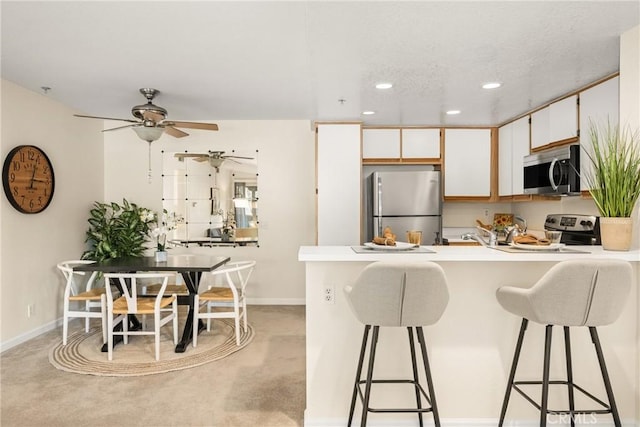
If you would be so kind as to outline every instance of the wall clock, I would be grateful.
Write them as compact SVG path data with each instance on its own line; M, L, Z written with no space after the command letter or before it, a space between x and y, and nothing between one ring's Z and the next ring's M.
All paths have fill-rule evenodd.
M23 213L33 214L43 211L51 203L55 185L54 173L52 165L48 157L40 148L30 145L21 145L12 149L4 161L2 176L4 191L9 201L14 208Z

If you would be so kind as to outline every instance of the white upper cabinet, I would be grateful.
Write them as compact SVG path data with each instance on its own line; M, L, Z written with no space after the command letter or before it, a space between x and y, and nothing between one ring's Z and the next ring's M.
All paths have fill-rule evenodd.
M402 159L440 159L440 128L436 129L402 129Z
M444 197L474 198L491 196L491 129L445 129L444 148Z
M600 126L605 125L608 121L612 124L617 124L619 120L619 77L615 77L590 88L580 93L580 143L582 147L580 164L581 172L581 190L588 190L584 176L591 172L591 167L589 159L584 152L586 150L591 153L590 130L590 121Z
M577 137L578 123L578 116L577 95L573 95L551 104L549 106L535 112L531 116L531 150L556 142L560 142Z
M399 159L401 155L400 130L399 128L395 129L364 129L362 132L362 159Z
M524 117L499 128L498 165L499 169L498 173L499 175L498 186L499 196L507 196L524 194L523 164L523 157L529 154L529 116Z
M317 219L318 245L360 245L360 223L361 153L360 146L361 128L360 124L319 124L317 128Z

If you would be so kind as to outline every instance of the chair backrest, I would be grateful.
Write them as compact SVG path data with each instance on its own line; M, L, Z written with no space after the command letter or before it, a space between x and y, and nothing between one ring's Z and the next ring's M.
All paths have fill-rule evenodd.
M161 281L161 287L156 296L150 298L155 298L154 309L159 310L161 301L164 295L170 277L175 277L175 274L169 273L104 273L105 281L112 283L110 285L116 285L127 302L127 311L132 314L137 313L138 307L138 280L142 280L151 279L155 281ZM111 308L113 303L113 297L111 294L111 287L107 285L107 303Z
M357 319L362 323L367 325L388 326L421 326L433 324L439 320L448 304L449 296L445 274L441 267L433 262L400 262L381 261L372 263L365 267L356 280L353 285L345 287L345 293L350 306Z
M581 259L563 261L554 265L543 276L530 290L529 297L533 308L540 319L545 319L547 323L568 326L600 326L612 323L618 318L627 299L633 278L633 272L630 263L620 260L610 259L592 260Z
M236 293L238 288L242 291L243 295L250 277L256 264L256 261L251 260L249 261L243 261L229 262L219 268L207 273L207 275L211 275L214 279L217 277L222 277L225 284L230 287L235 296L237 297Z
M92 287L98 272L92 272L85 284L85 289L83 290L77 288L76 277L81 277L85 276L85 272L73 271L74 266L94 263L96 261L86 260L71 260L67 261L64 261L57 264L57 268L60 270L64 277L66 282L65 293L65 299L71 295L77 295L80 291L88 290Z

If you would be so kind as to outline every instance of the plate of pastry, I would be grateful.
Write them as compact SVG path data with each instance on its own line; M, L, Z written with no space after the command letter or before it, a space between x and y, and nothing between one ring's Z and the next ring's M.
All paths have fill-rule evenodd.
M391 245L377 244L373 242L365 242L364 245L366 247L374 250L393 251L397 251L408 250L419 247L419 245L403 242L395 241L395 245Z
M529 244L515 242L510 244L512 247L525 250L540 251L546 251L559 250L566 245L562 243L538 244L534 244L528 243Z

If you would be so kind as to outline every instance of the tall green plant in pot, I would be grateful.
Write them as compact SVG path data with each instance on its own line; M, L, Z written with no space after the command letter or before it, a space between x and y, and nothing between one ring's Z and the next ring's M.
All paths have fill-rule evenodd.
M123 199L123 204L95 202L90 212L89 222L90 226L86 233L86 241L89 245L89 249L82 254L83 259L102 261L106 259L132 256L135 257L142 256L147 247L145 245L147 241L151 225L155 220L154 212Z
M605 250L629 250L631 246L633 218L632 213L640 195L640 136L637 130L633 130L628 126L623 127L609 122L597 124L590 120L590 133L591 148L584 150L592 166L591 170L584 174L591 195L601 215L600 221L602 244Z

